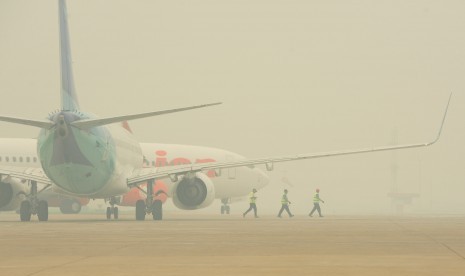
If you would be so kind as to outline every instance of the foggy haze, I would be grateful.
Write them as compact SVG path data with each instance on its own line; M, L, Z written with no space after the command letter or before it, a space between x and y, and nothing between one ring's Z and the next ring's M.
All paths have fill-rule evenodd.
M436 136L450 92L454 92L441 139L432 147L392 152L385 152L275 164L275 171L269 173L272 182L257 194L259 212L274 214L279 210L282 189L289 188L290 209L297 214L306 214L311 208L314 189L319 187L326 204L322 205L323 213L329 215L356 214L391 214L395 212L388 195L397 184L397 192L420 194L404 212L420 214L461 214L465 211L464 132L461 121L465 114L465 99L463 77L465 63L464 2L459 1L187 1L69 0L68 5L70 35L76 88L82 109L103 116L128 114L222 101L220 106L129 122L139 141L199 145L224 149L252 158L424 142L432 141ZM60 106L57 1L0 0L0 71L1 115L41 119ZM1 123L2 137L35 138L39 133L37 128ZM234 215L248 208L247 201L230 206ZM219 212L220 203L216 202L204 212ZM284 175L293 185L282 183ZM397 174L392 173L393 164L397 165Z

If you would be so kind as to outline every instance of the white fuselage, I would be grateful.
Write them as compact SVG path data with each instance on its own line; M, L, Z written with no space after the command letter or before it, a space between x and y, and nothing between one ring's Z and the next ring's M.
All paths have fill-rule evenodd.
M196 146L168 144L148 143L140 143L145 159L145 166L158 167L170 166L184 164L214 162L236 161L246 159L242 156L225 150ZM267 185L269 180L266 174L258 168L252 167L236 167L238 168L223 169L219 175L213 171L205 172L211 179L215 187L215 198L231 198L245 196L254 188L259 189ZM174 183L167 179L165 182L169 189Z
M193 163L235 161L244 159L244 157L231 152L219 149L204 147L184 145L149 143L139 143L132 138L132 134L119 126L115 125L109 127L115 146L116 157L115 170L109 181L98 194L93 194L91 198L103 198L124 194L130 190L126 183L126 179L132 174L135 169L142 167L161 167ZM223 169L219 175L213 171L205 172L211 179L214 185L216 198L231 198L242 197L248 194L252 188L263 188L269 181L267 175L258 168L250 167L237 167L239 168ZM37 154L37 139L0 138L0 165L16 167L41 167ZM168 178L163 180L169 191L175 183ZM70 194L57 187L53 187L56 192Z
M0 166L23 167L33 167L40 168L40 163L37 156L36 145L36 139L12 138L0 138Z

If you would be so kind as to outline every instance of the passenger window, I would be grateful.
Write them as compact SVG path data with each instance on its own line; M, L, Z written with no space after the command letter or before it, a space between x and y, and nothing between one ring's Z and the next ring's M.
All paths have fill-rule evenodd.
M13 162L16 162L16 157L11 158L13 159Z
M0 157L0 163L2 161L2 157Z
M4 158L6 159L6 162L9 162L9 157Z
M34 163L37 162L37 158L35 157L33 157L33 161Z
M26 162L30 162L30 157L26 157Z
M23 157L19 157L19 162L23 162Z

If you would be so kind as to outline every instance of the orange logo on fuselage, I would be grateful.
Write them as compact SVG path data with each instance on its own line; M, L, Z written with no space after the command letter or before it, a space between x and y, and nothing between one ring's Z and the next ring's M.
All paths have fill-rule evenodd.
M211 158L198 159L197 157L193 163L192 161L188 159L183 157L179 157L175 158L170 161L168 161L167 156L166 158L167 152L163 150L158 150L154 152L156 157L154 163L150 164L149 163L147 159L146 162L146 166L162 167L169 166L183 165L195 163L200 164L198 163L203 163L216 162L216 160ZM216 176L215 171L211 170L206 173L208 177L212 178Z

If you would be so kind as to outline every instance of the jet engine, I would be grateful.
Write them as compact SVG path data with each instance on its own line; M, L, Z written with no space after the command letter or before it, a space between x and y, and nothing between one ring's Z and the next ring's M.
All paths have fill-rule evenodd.
M26 197L28 191L28 187L25 183L21 183L18 179L7 178L7 179L0 181L0 211L10 211L18 209L21 203Z
M178 208L186 210L191 210L203 208L211 205L215 198L215 194L214 187L212 180L204 173L199 172L194 174L184 176L173 188L173 202Z

